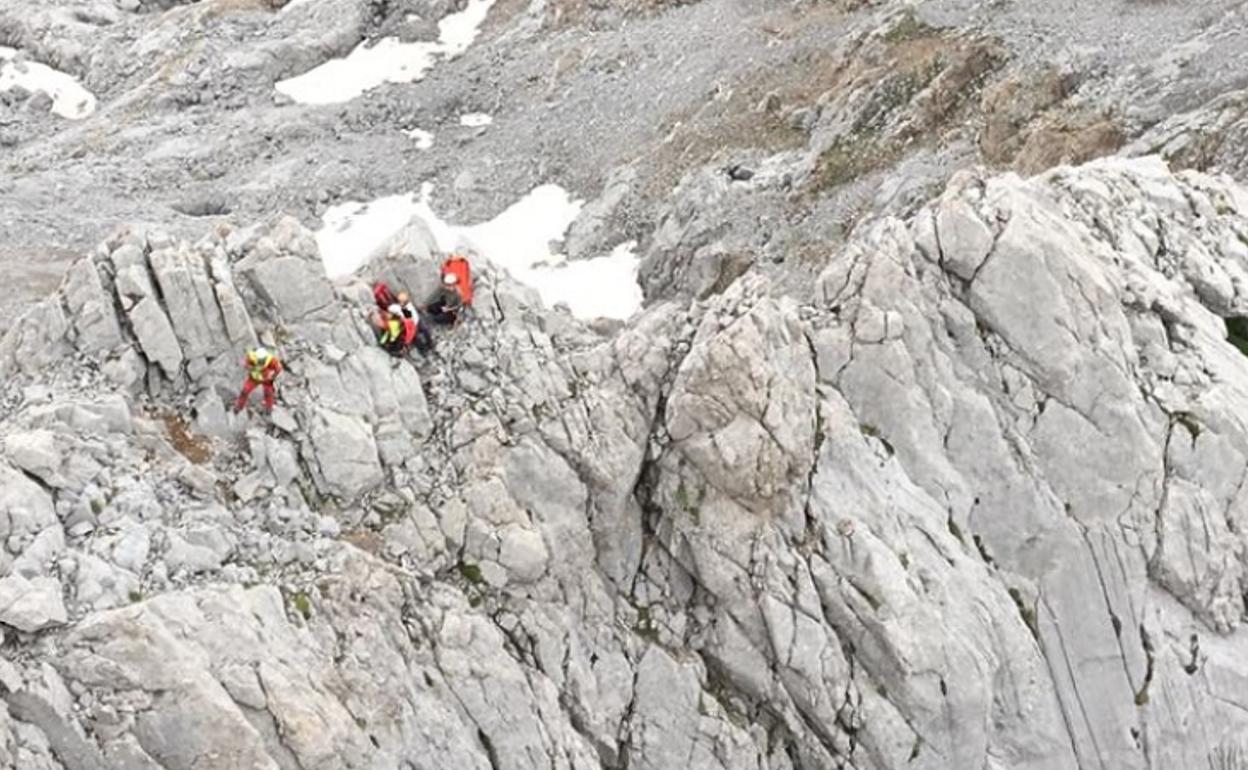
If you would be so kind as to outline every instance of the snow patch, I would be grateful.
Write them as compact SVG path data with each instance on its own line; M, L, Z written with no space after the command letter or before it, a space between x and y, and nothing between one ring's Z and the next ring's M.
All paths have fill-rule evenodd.
M322 217L323 227L315 234L327 275L332 278L348 275L363 265L370 257L411 220L417 209L413 196L409 194L392 196L365 203L350 201L329 208Z
M436 44L424 43L403 44L395 38L384 38L371 47L362 42L346 58L331 60L301 75L278 82L275 87L281 93L300 103L323 105L350 101L366 91L388 82L396 83L411 82L421 79L433 65Z
M427 150L433 146L434 136L431 132L417 128L404 131L405 135L415 140L415 144L418 149Z
M467 127L477 127L488 126L493 122L493 118L489 115L484 113L469 113L460 116L460 124Z
M342 278L360 268L416 215L427 225L441 251L479 254L536 290L547 305L565 304L577 318L588 319L599 317L627 319L642 306L642 292L637 280L639 264L633 241L616 247L609 255L593 259L571 261L551 248L552 242L561 241L583 206L558 185L541 185L492 219L472 226L451 225L438 216L431 206L432 185L425 183L418 199L411 195L390 196L367 204L352 202L331 208L324 217L324 227L316 234L328 275Z
M634 252L636 241L629 241L618 246L607 256L585 260L567 261L551 266L537 266L520 279L537 289L546 305L565 303L574 316L586 320L598 317L626 320L642 306L643 294L638 280L639 260Z
M96 98L73 77L41 63L19 59L16 49L0 46L0 92L19 87L29 92L43 92L53 100L52 112L67 119L78 120L88 117L95 111Z
M469 0L467 6L460 12L446 15L439 22L439 41L443 48L443 52L449 59L466 51L476 39L481 25L484 21L494 0Z
M439 23L439 39L434 42L403 43L396 38L384 38L370 46L367 41L361 43L344 58L330 60L300 75L280 81L275 86L277 91L300 103L321 105L347 102L369 90L385 83L409 83L421 80L440 58L450 59L464 52L474 40L494 0L470 0L464 10L446 16Z

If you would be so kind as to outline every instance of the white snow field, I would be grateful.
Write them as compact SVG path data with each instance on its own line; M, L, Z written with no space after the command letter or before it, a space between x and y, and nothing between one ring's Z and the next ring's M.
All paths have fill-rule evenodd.
M566 190L553 184L539 186L491 220L470 226L453 225L443 220L431 207L431 185L425 184L419 197L412 195L389 196L369 203L349 202L328 209L316 237L328 275L334 278L346 276L360 268L414 217L419 217L430 229L440 249L446 252L467 252L480 255L536 290L547 305L564 303L577 318L599 318L627 319L642 306L642 293L637 280L638 262L632 241L616 247L609 256L573 261L551 250L551 242L560 241L581 210L581 202L572 200Z
M369 90L385 83L408 83L422 79L440 58L450 59L464 52L472 43L494 0L470 0L465 10L445 16L439 23L439 37L437 41L404 43L396 38L384 38L371 45L366 41L362 42L344 58L332 59L302 74L277 82L274 88L298 103L323 105L347 102Z

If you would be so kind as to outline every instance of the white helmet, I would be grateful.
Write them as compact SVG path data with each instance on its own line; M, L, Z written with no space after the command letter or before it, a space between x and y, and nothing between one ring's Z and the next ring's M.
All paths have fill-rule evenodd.
M448 286L452 286L456 284L458 280L458 276L454 273L449 272L443 275L443 283Z
M257 360L264 360L269 358L271 354L265 346L258 346L252 350L253 357Z

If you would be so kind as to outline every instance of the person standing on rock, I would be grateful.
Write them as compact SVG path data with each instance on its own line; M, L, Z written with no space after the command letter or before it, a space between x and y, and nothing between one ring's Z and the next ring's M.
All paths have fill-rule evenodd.
M281 362L274 353L262 346L248 349L244 357L244 367L249 370L234 408L235 413L241 412L246 406L250 396L257 386L262 387L264 392L264 409L271 412L275 403L275 389L274 380L283 370Z

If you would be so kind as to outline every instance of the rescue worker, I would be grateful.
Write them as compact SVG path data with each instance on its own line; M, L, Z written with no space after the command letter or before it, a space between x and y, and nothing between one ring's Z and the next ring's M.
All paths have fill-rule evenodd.
M235 412L241 412L246 406L250 396L257 386L262 387L264 392L263 401L265 410L271 412L275 402L275 389L274 380L283 370L282 364L276 355L265 347L262 346L246 350L243 362L244 367L249 371L234 407Z
M421 353L426 355L432 351L434 347L434 342L430 332L427 318L412 307L413 316L404 319L413 325L414 338L413 336L413 342L417 350Z
M396 301L404 317L409 318L418 318L418 312L411 300L408 291L400 291L396 297Z
M446 325L452 325L456 323L463 305L462 295L459 286L459 278L457 274L452 272L443 272L442 285L425 310L434 322Z
M404 347L404 325L401 313L386 309L381 312L378 321L378 344L393 355L402 355ZM391 308L398 308L392 304Z
M429 353L433 348L433 340L429 330L427 317L417 309L411 301L410 294L406 291L400 291L396 296L397 309L402 315L406 331L408 320L412 325L413 335L410 342L423 354Z

